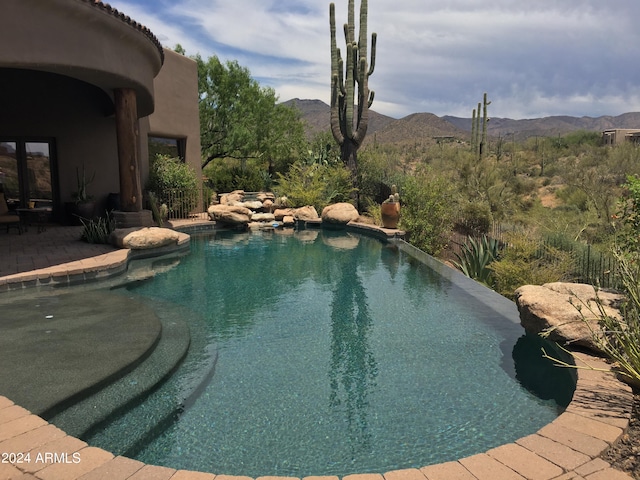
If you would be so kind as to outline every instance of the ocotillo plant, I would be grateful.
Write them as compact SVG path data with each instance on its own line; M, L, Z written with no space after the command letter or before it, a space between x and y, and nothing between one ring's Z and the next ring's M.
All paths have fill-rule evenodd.
M340 49L336 45L335 4L330 2L331 64L331 130L336 142L341 146L341 158L351 172L353 181L357 192L357 151L365 138L368 125L369 110L374 98L374 92L369 90L368 79L374 72L377 34L373 33L371 37L371 60L368 64L367 24L368 6L367 0L361 0L358 39L355 35L355 25L354 0L348 0L348 23L344 25L344 30L346 46L346 60L343 60ZM354 101L357 101L357 113L354 108Z

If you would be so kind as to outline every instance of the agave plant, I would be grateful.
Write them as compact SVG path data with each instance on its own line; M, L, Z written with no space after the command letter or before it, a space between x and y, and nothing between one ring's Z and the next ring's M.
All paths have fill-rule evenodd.
M491 271L487 266L497 259L500 248L499 242L495 239L483 235L478 241L472 237L468 237L467 241L462 247L461 255L456 253L457 262L451 262L467 276L480 282L489 285L491 278Z

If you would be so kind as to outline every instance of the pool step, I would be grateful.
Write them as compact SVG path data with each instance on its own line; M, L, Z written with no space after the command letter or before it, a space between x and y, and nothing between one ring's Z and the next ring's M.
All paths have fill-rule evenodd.
M98 425L83 435L83 439L91 445L105 449L117 455L123 455L134 458L151 441L160 435L178 419L181 414L204 390L214 375L218 356L216 348L210 343L209 328L203 318L192 311L188 311L191 334L191 343L185 359L173 375L151 392L110 417L109 421Z
M48 420L69 434L75 436L82 436L89 430L151 391L171 374L179 365L185 356L190 345L190 334L188 326L183 319L185 313L183 308L165 304L160 309L155 301L153 306L157 313L162 325L162 332L159 340L155 348L134 370L98 391L52 417Z

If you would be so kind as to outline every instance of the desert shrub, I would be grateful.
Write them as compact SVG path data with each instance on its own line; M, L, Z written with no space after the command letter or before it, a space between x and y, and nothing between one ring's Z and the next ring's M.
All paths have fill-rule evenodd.
M515 195L527 195L532 193L536 189L537 185L535 180L529 177L519 175L519 176L514 177L511 181L510 187Z
M318 163L308 164L301 162L295 162L284 175L279 173L275 188L278 196L286 196L292 205L298 206L313 205L319 213L326 206L333 203L350 201L353 188L350 173L342 164L322 164Z
M437 255L447 243L449 233L453 224L453 214L455 210L454 190L450 183L443 177L438 176L426 169L407 177L401 189L402 202L401 219L401 227L409 232L409 240L411 244L432 255Z
M506 234L506 246L502 251L501 258L487 266L493 273L494 285L497 292L509 298L513 298L514 291L521 286L529 284L540 285L545 283L570 280L574 264L571 253L552 246L543 244L526 232Z
M382 149L364 149L362 153L358 158L358 183L360 202L365 205L381 204L391 194L391 185L402 183L401 178L399 157L392 152L387 152Z
M582 212L588 211L589 205L589 199L585 191L574 186L569 186L560 189L556 192L556 196L564 202L566 206L571 206L575 207Z
M492 221L492 215L490 206L488 204L480 202L474 202L463 205L461 218L456 221L455 228L461 233L468 235L479 236L488 233L491 227Z

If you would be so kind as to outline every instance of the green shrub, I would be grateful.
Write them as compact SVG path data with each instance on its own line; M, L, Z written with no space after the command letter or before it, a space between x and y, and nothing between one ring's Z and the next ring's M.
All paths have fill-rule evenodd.
M172 217L178 212L184 215L192 210L196 207L199 195L198 188L198 182L196 172L188 165L177 158L158 154L155 159L151 162L148 182L147 183L147 190L154 193L157 198L158 202L166 204Z
M492 215L490 206L488 204L481 202L473 202L465 205L462 209L462 218L456 221L456 228L459 232L467 235L480 236L488 233L491 227L492 221Z
M275 190L279 196L286 196L292 205L296 206L313 205L319 213L326 206L333 203L350 201L353 188L349 171L341 164L328 164L296 162L289 169L285 175L279 174Z
M401 227L409 232L409 242L431 255L437 255L448 242L448 235L451 230L453 222L454 202L454 191L447 179L434 174L427 169L412 175L408 176L402 188Z
M587 211L589 207L589 199L585 191L573 186L570 186L560 189L556 192L556 196L562 200L566 205L575 207L576 208L583 212Z
M570 280L574 268L574 264L571 253L548 245L541 245L537 239L526 233L512 233L507 235L506 247L502 251L500 259L492 263L488 267L493 273L494 286L497 292L509 298L513 298L515 290L524 285L541 285L545 283Z
M256 191L268 190L271 186L271 178L264 167L253 162L249 161L227 160L208 164L204 172L214 190L221 193L235 191L233 190Z

